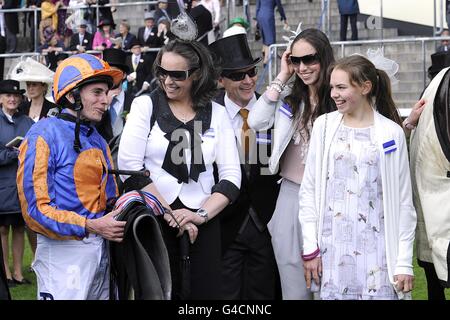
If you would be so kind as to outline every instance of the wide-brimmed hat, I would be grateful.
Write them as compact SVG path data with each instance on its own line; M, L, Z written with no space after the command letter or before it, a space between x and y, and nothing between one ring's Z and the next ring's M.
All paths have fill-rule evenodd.
M442 52L437 52L431 55L432 65L428 68L428 72L431 78L432 78L437 74L444 68L450 66L450 52L444 52L446 51Z
M18 81L9 79L7 80L1 80L0 83L0 94L8 93L11 94L19 94L21 95L25 93L25 91L24 89L20 89L20 84Z
M10 76L12 80L23 82L37 82L46 83L50 84L53 83L54 72L44 65L33 59L29 57L24 60L17 63L12 69Z
M245 34L238 34L223 38L218 40L209 45L209 47L213 54L215 59L221 66L224 71L231 71L235 70L244 69L255 65L261 61L261 57L253 59L250 49L248 45L247 38Z
M100 21L97 27L100 28L105 25L109 25L114 29L116 25L109 19L104 19Z
M125 64L127 53L120 49L112 48L108 48L104 50L103 51L103 60L107 62L111 66L116 67L123 71L125 73L129 73L130 71L129 67Z

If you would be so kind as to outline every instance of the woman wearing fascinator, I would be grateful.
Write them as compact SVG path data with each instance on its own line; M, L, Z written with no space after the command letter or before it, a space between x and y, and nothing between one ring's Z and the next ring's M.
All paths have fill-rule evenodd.
M376 68L370 60L360 55L352 55L338 61L330 67L331 96L339 110L318 117L313 127L303 180L299 195L299 217L303 233L303 256L306 282L308 287L313 283L318 286L320 299L345 300L385 300L410 299L410 293L414 285L412 258L416 223L416 212L413 205L407 145L400 118L391 95L390 80L386 72Z
M224 108L211 101L216 94L217 82L219 73L206 47L192 40L197 36L194 23L183 13L172 22L171 30L178 39L172 40L159 51L154 64L154 73L159 85L151 94L138 97L133 101L121 139L118 157L118 165L121 169L132 170L140 170L144 167L151 172L150 179L130 178L124 181L125 189L141 189L153 193L172 212L165 215L161 224L170 259L173 290L172 299L220 299L220 266L221 256L220 225L217 216L225 206L238 197L241 180L241 174L237 149L231 124ZM216 181L213 172L213 163L217 164L218 177ZM180 34L189 38L180 39Z
M334 103L330 97L327 69L334 60L333 51L328 39L324 33L316 29L307 29L301 32L301 22L281 59L281 71L258 100L249 114L248 123L254 130L266 130L274 126L274 131L272 144L273 148L269 163L269 168L274 174L280 169L280 174L283 178L274 214L268 226L280 275L283 300L303 300L312 298L310 290L306 287L304 278L303 263L301 256L302 246L302 232L298 217L298 194L303 175L313 122L320 115L335 109ZM286 83L293 78L289 85Z

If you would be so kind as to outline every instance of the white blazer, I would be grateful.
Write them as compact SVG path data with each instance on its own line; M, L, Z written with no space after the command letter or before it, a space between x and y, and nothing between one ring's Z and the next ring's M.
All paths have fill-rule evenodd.
M380 156L380 166L382 183L386 249L386 254L389 278L392 284L394 283L394 275L403 274L413 275L413 267L412 263L414 238L416 223L416 213L413 205L407 146L403 129L397 124L378 113L374 111L374 123L376 139L379 146ZM302 228L304 254L311 254L319 247L321 240L326 190L326 174L328 170L328 156L331 143L342 119L343 115L337 111L318 117L314 124L312 132L303 181L299 193L299 218ZM382 144L394 140L396 151L386 154ZM323 137L326 124L326 138Z
M150 133L150 120L153 108L151 96L142 96L133 100L131 107L121 138L118 156L118 167L123 170L142 170L144 165L150 172L152 181L165 200L170 204L178 197L188 208L199 209L211 194L211 189L215 184L213 173L213 163L216 162L218 168L219 180L227 180L235 185L239 190L241 181L241 173L238 152L232 127L225 108L213 102L212 107L212 113L210 129L202 136L203 142L201 146L206 170L200 174L197 182L190 180L188 184L180 182L162 168L164 159L169 142L164 136L165 133L161 130L156 121ZM186 159L188 170L190 166L190 150L187 150ZM127 178L125 175L122 179Z

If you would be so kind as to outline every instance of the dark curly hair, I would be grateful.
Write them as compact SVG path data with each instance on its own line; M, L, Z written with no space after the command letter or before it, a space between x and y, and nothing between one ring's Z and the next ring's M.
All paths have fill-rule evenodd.
M189 69L198 68L193 74L194 78L191 90L191 95L194 111L207 105L217 93L217 86L220 70L215 66L209 50L201 43L193 41L192 42L176 39L171 41L161 48L155 60L153 67L153 73L156 74L156 68L160 65L163 54L167 52L172 52L181 56L187 60Z

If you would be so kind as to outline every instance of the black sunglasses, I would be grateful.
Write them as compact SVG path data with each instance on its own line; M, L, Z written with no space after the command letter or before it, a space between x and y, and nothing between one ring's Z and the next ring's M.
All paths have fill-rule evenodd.
M319 63L319 57L317 53L314 53L316 54L312 54L303 56L300 57L291 55L290 58L290 60L293 65L300 65L302 61L305 66L311 65L314 64Z
M229 73L225 73L223 76L233 81L242 81L245 77L247 75L251 78L256 76L258 71L256 66L246 71L236 72Z
M160 66L156 66L156 77L160 78L161 79L165 79L169 75L172 80L179 81L183 81L189 78L198 68L194 68L189 70L172 70L170 71L165 69Z

